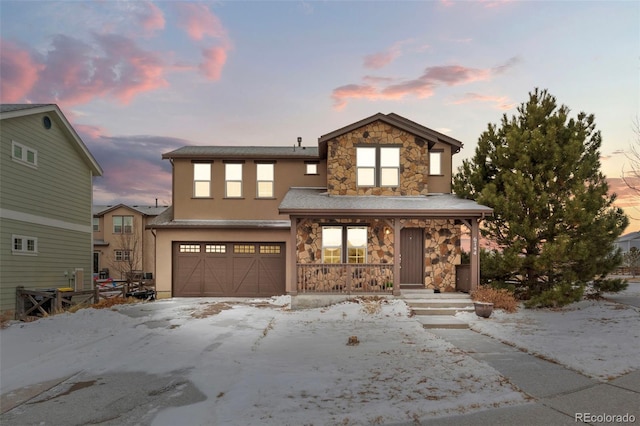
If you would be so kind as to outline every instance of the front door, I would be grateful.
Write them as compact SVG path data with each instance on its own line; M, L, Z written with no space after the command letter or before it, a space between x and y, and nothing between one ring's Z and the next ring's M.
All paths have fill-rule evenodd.
M423 266L424 256L424 246L423 229L419 228L403 228L401 231L401 242L400 246L401 262L401 284L419 284L424 286L424 270Z

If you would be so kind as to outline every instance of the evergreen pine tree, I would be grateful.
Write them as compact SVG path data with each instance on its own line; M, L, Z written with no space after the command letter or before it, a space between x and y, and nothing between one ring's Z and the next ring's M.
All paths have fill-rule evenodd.
M454 179L454 190L459 196L475 200L494 209L494 216L486 219L483 234L502 248L501 266L506 274L526 285L530 296L537 300L564 296L572 300L579 298L586 282L602 283L608 273L618 266L622 259L620 253L614 249L614 241L624 230L629 221L620 209L613 206L615 196L608 196L608 184L600 169L599 151L602 141L600 132L595 129L594 116L581 113L575 118L569 118L569 110L565 105L558 106L556 99L545 90L536 89L517 110L518 114L509 118L504 114L500 127L490 123L487 130L480 136L473 160L464 161Z

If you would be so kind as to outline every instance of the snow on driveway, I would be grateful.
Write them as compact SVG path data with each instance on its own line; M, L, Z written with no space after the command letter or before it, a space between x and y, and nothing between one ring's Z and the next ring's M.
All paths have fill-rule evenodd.
M157 375L174 374L178 370L208 398L204 401L180 407L157 407L153 425L180 425L186 417L190 424L260 425L269 424L380 424L462 413L501 406L525 403L529 399L490 366L475 360L443 340L429 333L410 317L404 302L395 300L387 303L344 303L325 308L291 311L286 307L289 297L267 300L221 301L212 299L177 299L120 307L113 310L84 309L72 314L62 314L29 323L16 323L0 332L0 368L2 393L47 380L68 376L80 372L104 375L110 372L144 372ZM350 336L356 336L359 344L347 345Z

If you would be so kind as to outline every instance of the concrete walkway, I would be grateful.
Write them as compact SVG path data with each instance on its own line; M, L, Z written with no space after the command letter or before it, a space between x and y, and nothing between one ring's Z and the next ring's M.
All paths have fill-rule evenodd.
M541 359L471 330L428 330L432 333L451 343L474 358L490 365L507 378L512 383L533 398L533 403L484 411L472 414L431 420L421 423L425 425L536 425L573 425L582 423L593 424L612 424L616 421L581 421L579 413L588 413L592 416L607 415L635 415L635 424L640 424L640 371L635 371L612 381L605 383L585 376L556 363Z

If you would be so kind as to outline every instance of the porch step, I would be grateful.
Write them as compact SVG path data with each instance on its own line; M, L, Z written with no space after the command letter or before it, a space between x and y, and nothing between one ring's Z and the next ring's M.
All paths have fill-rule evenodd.
M422 324L423 328L428 329L469 329L469 324L455 317L448 315L430 315L428 316L420 316L414 317L418 322Z
M452 292L438 293L434 293L433 290L427 290L423 289L419 290L409 290L401 289L401 298L406 299L427 299L431 300L436 299L454 299L471 300L470 295L466 293Z
M461 309L471 307L473 307L473 303L471 300L457 299L416 299L412 300L404 300L411 308L432 308L436 309L449 308L456 308Z
M417 307L411 306L411 309L414 315L419 316L435 315L442 316L448 315L449 316L453 316L459 312L474 312L474 308L472 306L458 307L445 307L441 308L433 307Z

